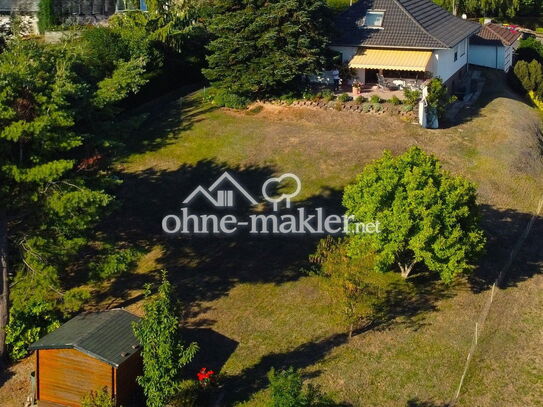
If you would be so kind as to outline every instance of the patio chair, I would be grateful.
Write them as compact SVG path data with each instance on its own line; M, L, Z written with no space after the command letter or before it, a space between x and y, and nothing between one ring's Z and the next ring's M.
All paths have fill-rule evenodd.
M384 77L384 76L378 73L377 76L378 82L378 86L383 89L392 91L399 90L399 87L396 85L387 81Z

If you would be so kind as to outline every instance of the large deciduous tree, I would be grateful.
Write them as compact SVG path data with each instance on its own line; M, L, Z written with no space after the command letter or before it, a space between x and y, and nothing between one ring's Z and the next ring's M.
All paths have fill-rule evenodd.
M474 262L484 249L486 240L480 227L475 186L464 178L452 175L444 170L437 159L415 147L402 155L395 157L387 151L382 158L367 166L354 183L346 187L342 202L356 222L380 222L380 233L368 234L354 234L350 236L349 254L356 257L365 253L367 243L376 254L375 266L378 271L389 271L397 266L406 279L418 263L427 269L439 274L442 280L449 282L456 276L472 269Z
M323 0L220 0L217 5L218 9L209 26L209 30L215 37L208 47L210 53L208 57L209 68L204 70L205 76L217 86L235 94L252 97L260 97L280 93L297 85L303 75L313 74L323 68L325 51L328 41L330 23L328 8Z

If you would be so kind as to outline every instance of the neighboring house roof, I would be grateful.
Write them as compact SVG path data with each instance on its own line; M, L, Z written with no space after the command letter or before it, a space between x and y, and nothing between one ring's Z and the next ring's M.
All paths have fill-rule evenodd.
M73 318L29 347L32 350L59 349L75 349L116 367L120 365L139 349L139 344L132 331L132 323L140 320L140 318L122 309L114 309L106 311L83 313Z
M338 34L334 40L332 45L397 48L442 49L454 47L467 37L475 33L480 29L480 25L454 16L430 0L360 0L338 16L336 23ZM383 23L381 28L369 28L360 25L368 11L384 11Z
M478 34L472 37L470 42L477 45L507 46L511 46L520 38L522 34L518 31L512 30L499 25L497 24L491 23L484 26Z
M38 11L39 5L39 0L0 0L0 12L11 12L30 13L34 13Z

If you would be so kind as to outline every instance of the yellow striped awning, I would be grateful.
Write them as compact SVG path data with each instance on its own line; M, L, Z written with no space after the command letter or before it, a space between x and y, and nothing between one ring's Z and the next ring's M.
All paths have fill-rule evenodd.
M380 69L393 70L418 71L427 71L432 55L432 51L400 50L370 49L365 49L361 48L349 63L350 68Z

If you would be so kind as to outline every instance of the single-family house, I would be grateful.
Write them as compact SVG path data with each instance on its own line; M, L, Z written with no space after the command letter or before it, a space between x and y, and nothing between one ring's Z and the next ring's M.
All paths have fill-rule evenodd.
M519 45L522 35L520 31L492 23L490 23L483 26L480 32L470 38L469 62L474 65L497 69L507 72L512 67L514 54Z
M420 84L430 77L440 77L451 90L460 79L468 67L469 39L481 29L480 25L455 16L437 5L431 0L359 0L336 18L337 33L330 47L341 54L343 62L356 71L356 79L362 83L394 83L402 87L406 85Z
M142 361L140 345L132 332L132 324L140 318L122 309L113 309L108 311L84 313L73 318L57 329L42 338L29 348L35 353L35 367L34 396L38 402L38 406L77 407L81 406L82 398L91 392L106 389L117 406L122 405L126 407L134 404L138 391L136 379L142 372Z

